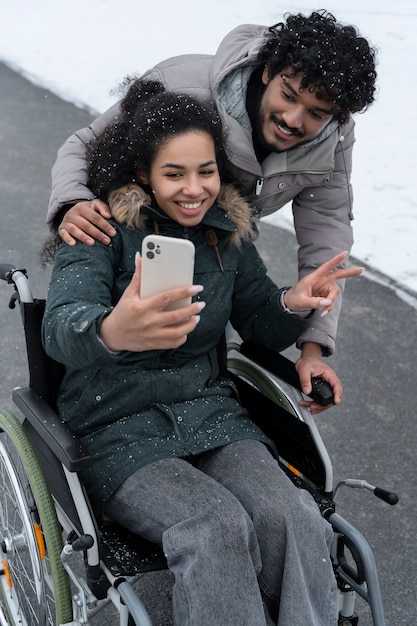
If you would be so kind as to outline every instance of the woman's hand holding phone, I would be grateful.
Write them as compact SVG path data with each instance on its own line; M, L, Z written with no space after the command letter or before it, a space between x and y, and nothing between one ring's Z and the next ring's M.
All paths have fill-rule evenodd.
M177 348L186 342L188 334L194 330L200 319L199 314L205 306L204 302L195 302L169 310L173 306L196 295L202 291L202 286L190 284L164 291L154 296L146 298L141 298L141 270L143 259L137 253L135 263L135 272L130 283L117 304L109 315L103 319L99 332L99 336L108 349L115 352L127 350L135 352L149 350Z

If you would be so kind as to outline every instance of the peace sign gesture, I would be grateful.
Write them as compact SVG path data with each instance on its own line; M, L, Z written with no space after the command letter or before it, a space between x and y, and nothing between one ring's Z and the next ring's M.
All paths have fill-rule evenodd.
M285 293L284 298L285 305L292 311L296 312L305 311L322 308L322 316L331 311L337 298L340 294L340 289L336 283L339 279L344 279L360 275L364 269L360 267L355 267L343 269L336 269L347 257L347 252L341 252L309 274L305 276L294 286Z

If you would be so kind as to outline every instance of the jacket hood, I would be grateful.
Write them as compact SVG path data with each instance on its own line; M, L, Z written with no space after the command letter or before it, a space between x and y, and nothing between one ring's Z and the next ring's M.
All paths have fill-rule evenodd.
M208 210L201 223L206 226L227 232L231 243L238 245L241 241L250 239L252 234L251 219L251 208L232 185L222 185L219 195L215 204ZM150 220L157 221L170 220L160 209L153 206L151 198L144 189L135 183L131 183L112 192L109 197L109 205L112 216L117 222L126 226L131 229L145 230Z

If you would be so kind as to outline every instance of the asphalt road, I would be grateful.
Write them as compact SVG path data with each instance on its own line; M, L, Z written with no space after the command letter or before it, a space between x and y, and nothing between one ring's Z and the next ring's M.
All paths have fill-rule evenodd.
M336 481L343 478L360 478L396 491L400 497L400 503L392 508L361 490L341 490L337 509L364 534L374 550L388 626L408 625L415 623L417 580L416 534L417 524L417 484L416 473L417 423L413 389L417 382L415 365L416 347L417 309L399 298L394 291L366 277L366 273L348 284L339 328L337 351L330 361L345 384L344 402L316 419L333 462ZM40 268L38 254L47 235L45 215L50 189L50 171L57 149L70 133L90 122L91 114L63 101L44 89L38 88L0 63L0 216L0 261L27 268L36 297L45 297L50 271ZM27 372L24 343L18 314L7 307L11 289L0 281L1 348L0 363L0 407L14 412L10 396L13 387L27 384ZM277 282L286 285L295 280L296 248L294 236L264 223L259 241L259 248ZM167 572L147 575L140 583L142 597L156 626L170 626L170 577ZM361 600L358 604L361 626L373 624L368 609ZM99 626L115 623L110 611L106 618L100 615Z

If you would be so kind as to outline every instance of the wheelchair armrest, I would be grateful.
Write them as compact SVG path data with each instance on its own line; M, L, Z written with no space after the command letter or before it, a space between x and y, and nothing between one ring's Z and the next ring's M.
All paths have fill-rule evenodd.
M298 374L295 368L295 364L281 354L263 346L249 342L243 342L240 346L240 353L245 356L298 390L302 391ZM333 392L329 384L321 379L313 379L312 391L309 396L324 407L334 403Z
M279 353L260 345L248 342L243 342L240 346L240 352L245 356L269 371L297 389L301 391L299 378L295 368L295 364L290 360Z
M79 438L71 432L67 425L63 422L52 408L47 404L45 400L28 387L14 389L12 394L13 400L16 405L21 411L26 419L36 431L57 458L69 471L76 472L91 465L91 457L88 451Z

